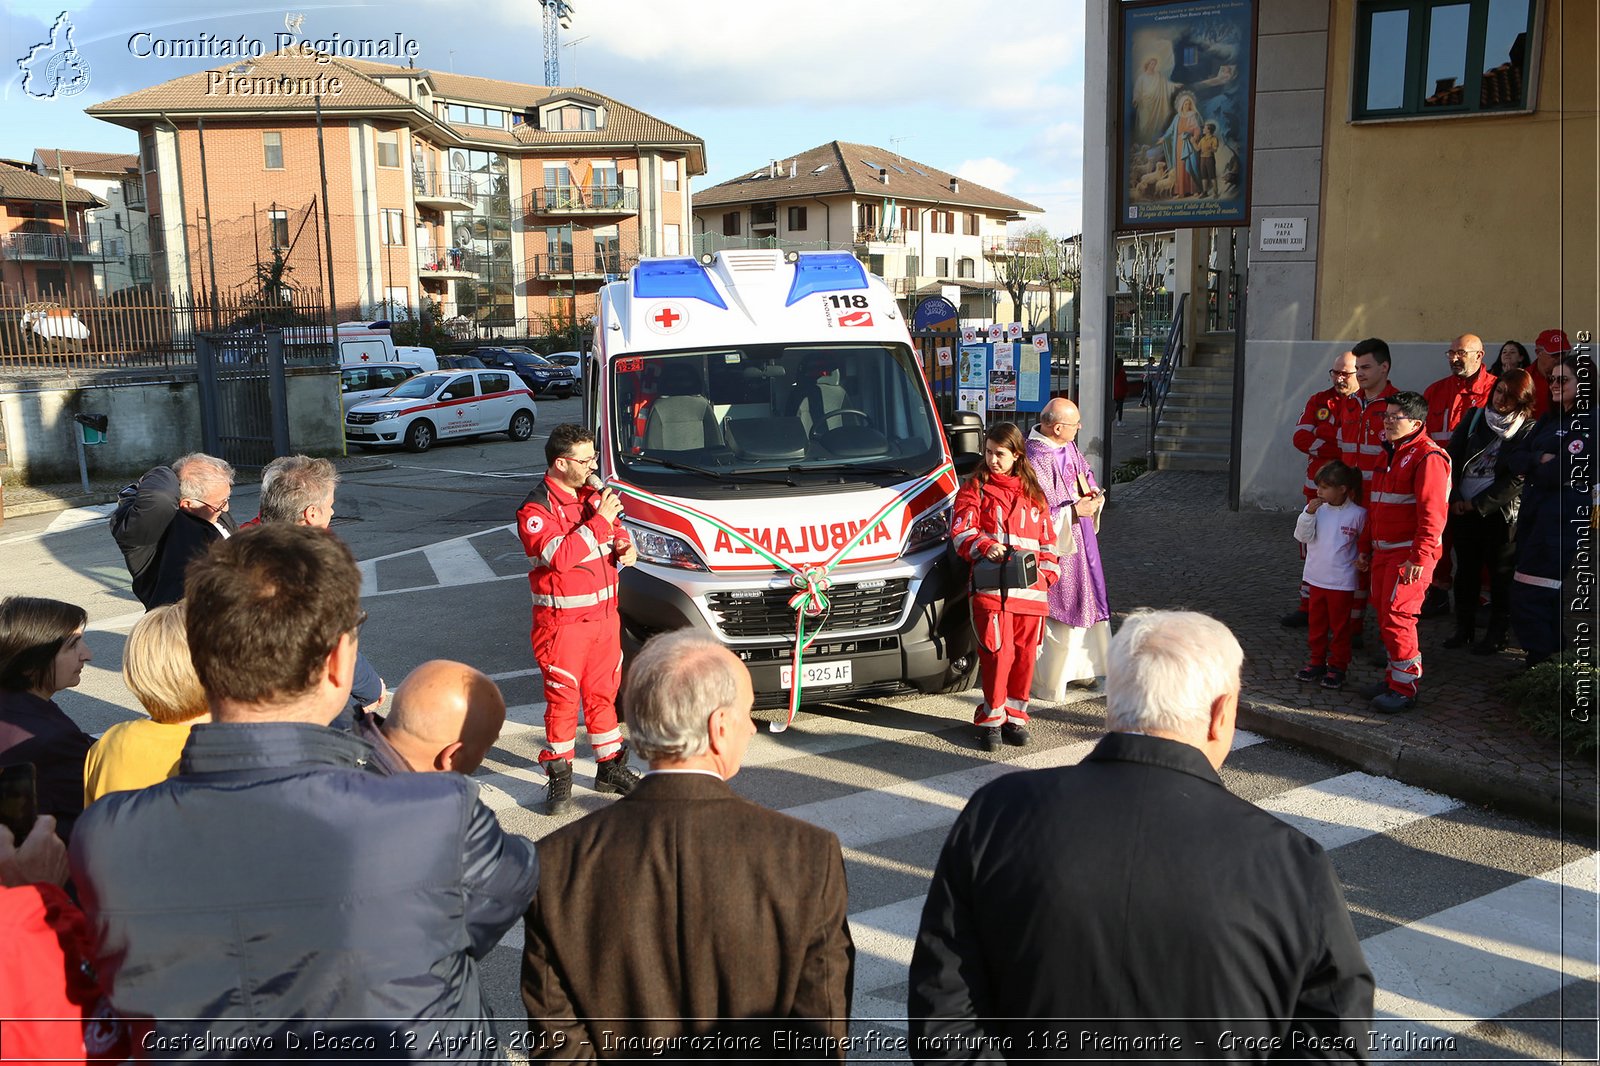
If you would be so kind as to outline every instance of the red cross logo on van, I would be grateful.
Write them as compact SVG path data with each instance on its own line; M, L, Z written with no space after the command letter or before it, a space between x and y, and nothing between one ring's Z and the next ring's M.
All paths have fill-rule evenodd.
M665 335L680 332L687 326L688 319L686 311L682 308L669 303L661 303L649 309L646 321L650 330L655 333Z

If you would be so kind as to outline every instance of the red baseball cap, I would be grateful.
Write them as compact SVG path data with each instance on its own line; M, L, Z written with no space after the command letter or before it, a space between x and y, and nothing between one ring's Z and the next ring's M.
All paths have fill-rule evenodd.
M1571 345L1565 332L1559 329L1549 329L1540 333L1535 341L1536 354L1560 355L1570 350Z

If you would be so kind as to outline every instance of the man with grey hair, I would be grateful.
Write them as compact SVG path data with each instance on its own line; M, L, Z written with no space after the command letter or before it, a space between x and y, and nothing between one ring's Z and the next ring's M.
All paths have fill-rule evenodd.
M267 523L282 523L328 529L334 514L334 498L339 479L338 471L328 459L297 454L275 458L262 469L258 517L246 523L246 527ZM362 732L363 713L383 705L387 695L386 685L378 672L358 649L348 711L333 723L334 727L348 730L371 741L373 737ZM372 731L376 733L376 725L368 723Z
M334 496L339 480L338 471L328 459L296 454L275 458L263 469L260 493L259 522L279 521L327 529L334 514Z
M1014 1053L1073 1057L1364 1058L1375 990L1331 863L1320 846L1301 832L1227 791L1218 774L1232 744L1240 687L1241 647L1225 625L1192 612L1138 612L1128 617L1110 645L1107 680L1109 732L1079 766L1008 774L975 793L949 834L935 872L911 960L909 1002L911 1058L918 1063L975 1056L971 1048L1009 1045ZM1038 1051L1042 1020L1076 1018L1063 1040Z
M595 1050L603 1038L624 1049L637 1040L748 1035L770 1054L772 1026L816 1038L817 1057L841 1058L851 1001L854 953L848 925L845 875L840 844L832 833L737 797L725 782L737 772L756 728L751 716L753 693L748 671L734 655L706 635L684 630L653 637L632 661L623 695L632 745L651 766L639 785L617 802L547 835L537 846L544 884L527 915L522 989L531 1027L549 1035L535 1046Z
M237 527L229 509L234 470L227 461L202 453L189 453L167 466L158 466L119 492L116 508L110 519L111 532L124 556L134 592L146 609L177 602L183 597L184 576L191 561L204 554L214 542L232 535Z

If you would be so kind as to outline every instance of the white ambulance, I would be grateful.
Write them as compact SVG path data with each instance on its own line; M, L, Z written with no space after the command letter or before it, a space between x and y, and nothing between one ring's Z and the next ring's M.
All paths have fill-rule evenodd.
M760 705L788 702L793 685L796 641L806 644L799 666L804 702L873 693L953 691L970 686L976 660L964 575L947 552L949 509L959 483L949 447L902 316L886 286L849 254L753 250L645 261L600 292L584 419L595 433L602 477L624 496L624 521L639 552L638 565L622 571L620 602L624 644L631 652L653 634L688 626L713 634L747 663Z

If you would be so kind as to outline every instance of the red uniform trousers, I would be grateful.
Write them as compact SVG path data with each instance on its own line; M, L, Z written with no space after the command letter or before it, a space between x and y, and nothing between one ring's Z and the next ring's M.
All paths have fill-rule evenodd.
M1028 706L1045 616L989 609L974 603L973 620L978 639L981 686L985 700L975 713L975 724L981 727L999 727L1004 723L1025 724L1029 721Z
M579 709L581 704L585 725L596 760L602 762L617 756L622 744L615 703L620 682L622 659L619 618L614 615L585 621L562 621L552 624L535 625L531 633L532 652L543 677L546 706L545 716L546 746L539 754L539 763L573 759Z
M1429 586L1431 567L1426 565L1418 579L1408 583L1399 583L1400 570L1407 565L1411 552L1409 548L1375 552L1371 561L1371 585L1379 632L1389 659L1387 679L1390 689L1404 696L1415 697L1423 671L1417 628L1421 606Z
M1308 634L1309 664L1314 667L1330 667L1343 671L1348 669L1351 656L1351 641L1354 630L1351 615L1354 592L1349 590L1333 590L1307 584L1309 591Z

